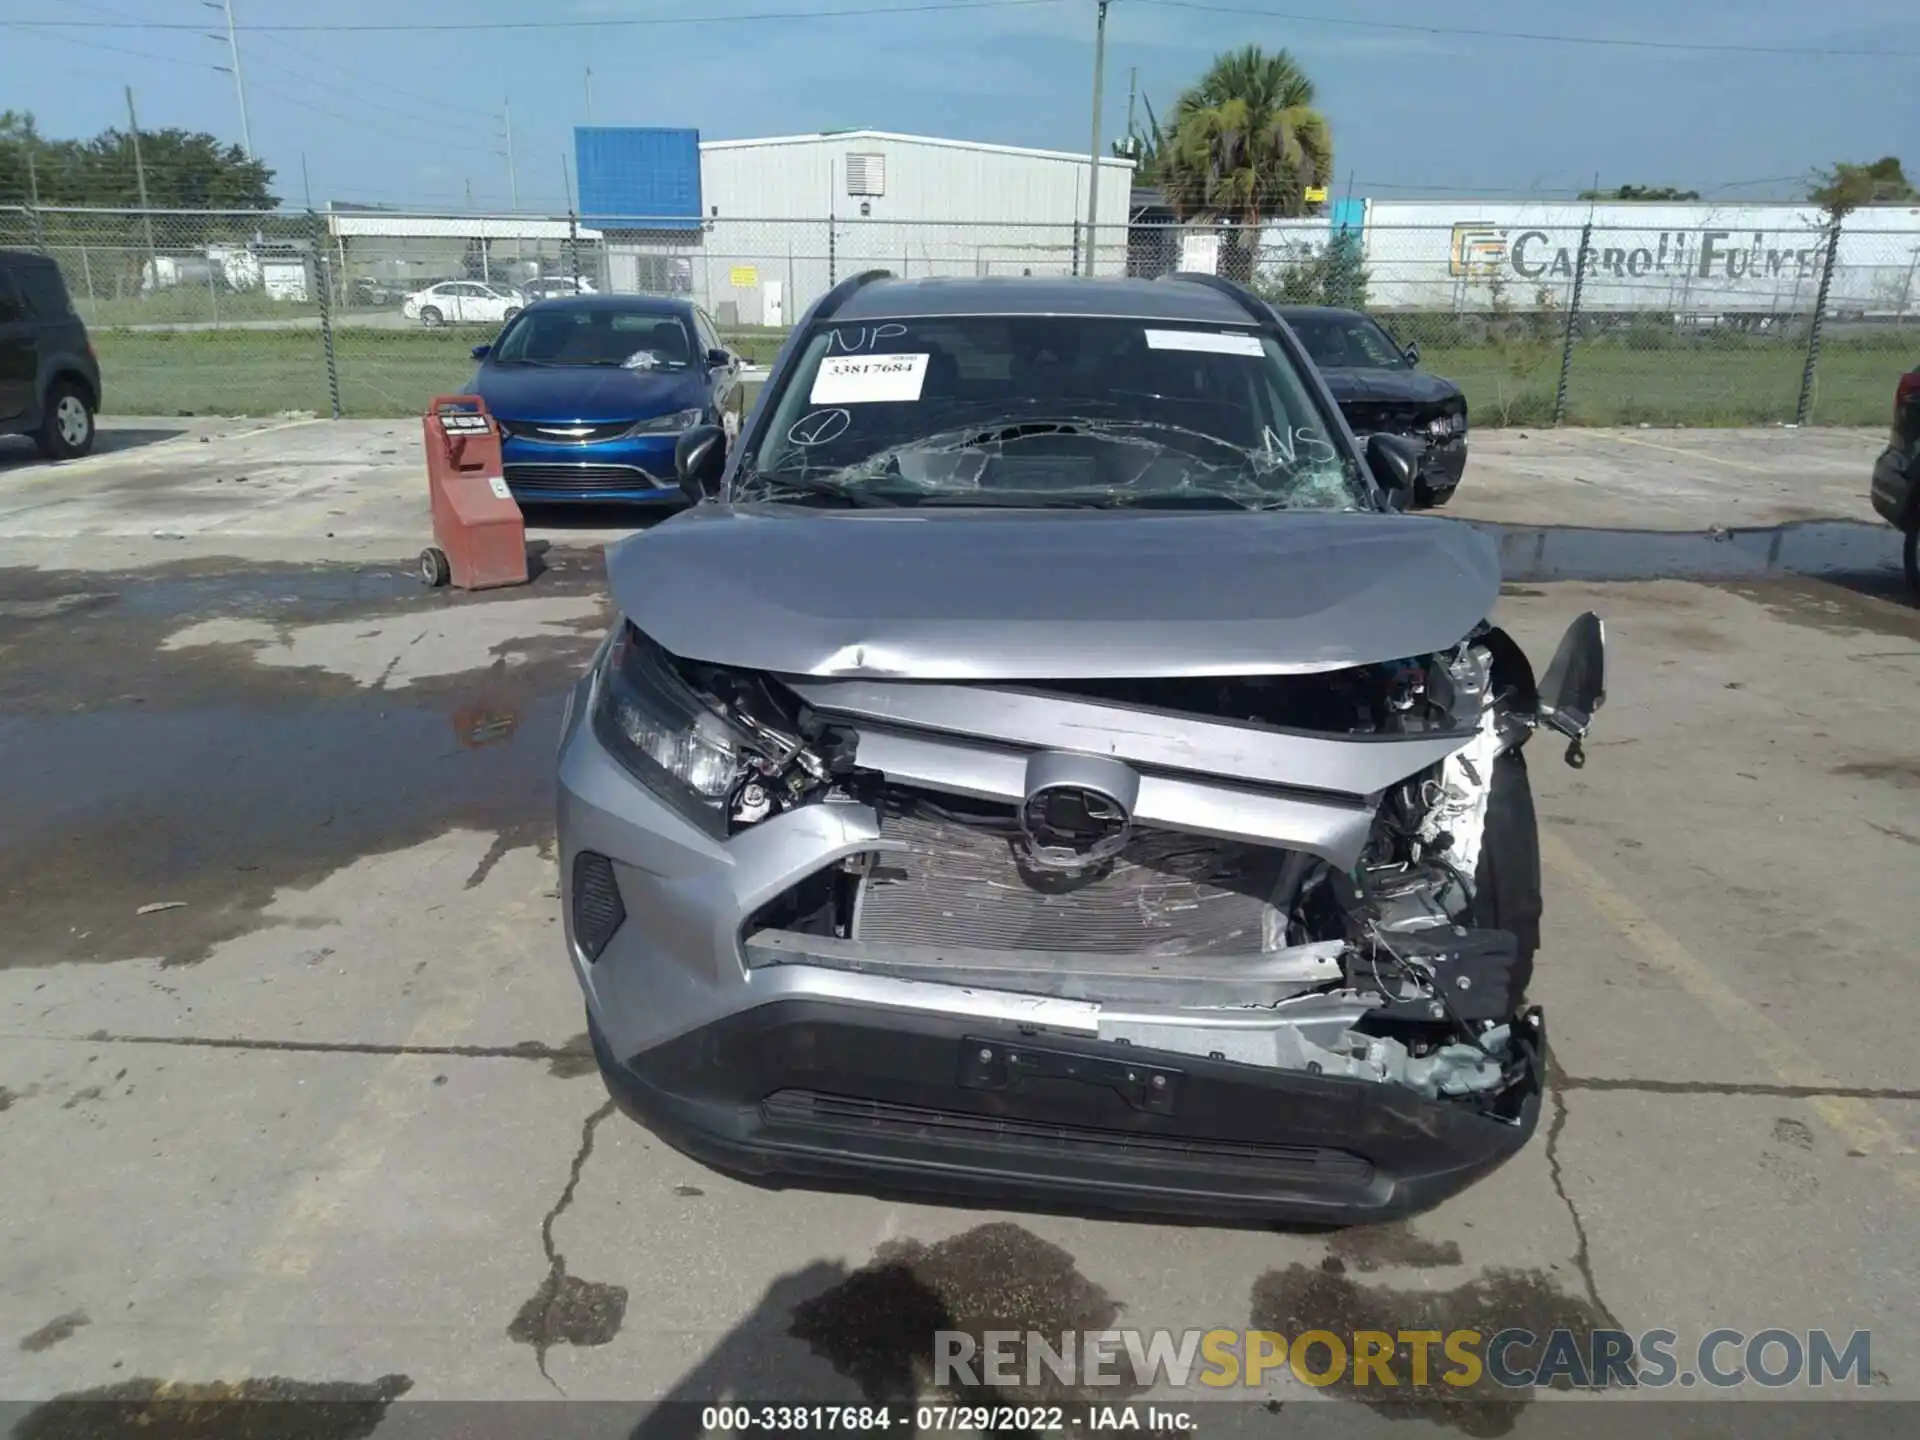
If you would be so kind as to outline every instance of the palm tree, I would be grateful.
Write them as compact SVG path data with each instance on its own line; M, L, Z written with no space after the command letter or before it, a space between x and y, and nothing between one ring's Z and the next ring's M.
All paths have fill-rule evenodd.
M1306 187L1328 185L1332 172L1331 131L1325 116L1313 108L1315 85L1286 49L1268 52L1252 44L1218 56L1202 79L1179 97L1160 155L1161 180L1179 218L1212 217L1254 227L1263 219L1303 214Z

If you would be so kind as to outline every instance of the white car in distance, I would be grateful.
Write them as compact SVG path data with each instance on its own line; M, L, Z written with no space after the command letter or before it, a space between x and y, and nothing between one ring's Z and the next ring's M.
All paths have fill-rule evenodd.
M403 317L420 321L429 328L451 323L500 323L512 317L525 307L527 301L519 291L510 287L486 282L459 280L436 283L408 296L402 306Z

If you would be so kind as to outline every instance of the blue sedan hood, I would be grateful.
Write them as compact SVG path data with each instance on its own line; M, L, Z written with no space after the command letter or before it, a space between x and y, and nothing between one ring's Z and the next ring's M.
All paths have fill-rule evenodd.
M561 423L643 419L705 404L708 397L705 376L696 370L650 372L606 366L481 365L474 378L474 392L483 397L493 415L509 420Z

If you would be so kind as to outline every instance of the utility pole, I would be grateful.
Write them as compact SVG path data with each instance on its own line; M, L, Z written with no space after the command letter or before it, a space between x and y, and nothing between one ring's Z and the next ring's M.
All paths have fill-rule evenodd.
M1137 67L1129 67L1129 87L1127 121L1127 134L1130 139L1134 135L1137 91Z
M1098 198L1102 128L1102 94L1104 63L1104 39L1109 0L1098 0L1095 57L1093 83L1093 100L1088 201L1088 274L1096 274Z
M137 178L137 191L143 216L150 268L154 287L158 289L159 279L153 234L152 218L148 197L133 91L130 86L124 87L128 111Z
M593 73L589 65L585 70L585 117L587 124L592 125L592 87Z
M254 157L251 144L249 117L231 0L202 0L209 7L224 12L231 71L235 81L240 114L243 152L250 161Z
M470 176L464 182L466 205L467 210L470 212L474 209L472 188Z
M510 194L510 210L518 212L517 175L514 158L510 98L504 102L505 157L509 174Z
M306 207L310 212L313 207L310 183L307 164L307 158L304 151L301 154L301 170Z

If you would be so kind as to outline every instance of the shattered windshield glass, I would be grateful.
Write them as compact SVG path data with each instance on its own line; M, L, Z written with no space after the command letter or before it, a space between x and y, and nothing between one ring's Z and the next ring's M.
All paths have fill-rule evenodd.
M1278 341L1250 329L1092 316L963 316L822 325L809 335L745 455L733 497L881 505L1172 506L1347 510L1371 508L1370 487L1327 429L1328 423Z

